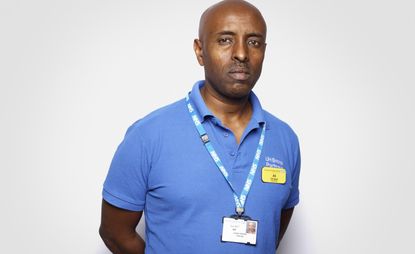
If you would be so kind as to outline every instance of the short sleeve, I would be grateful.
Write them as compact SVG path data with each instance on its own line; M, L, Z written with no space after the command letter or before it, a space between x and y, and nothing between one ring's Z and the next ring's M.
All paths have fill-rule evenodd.
M114 156L104 184L102 196L104 200L117 207L133 211L140 211L144 210L146 191L147 193L147 178L150 166L148 152L143 136L138 129L133 125L128 130L123 140L117 149Z
M292 184L289 198L288 198L286 203L283 209L287 209L291 208L295 206L299 203L299 180L301 164L301 160L300 149L297 140L297 144L295 149L293 153L294 153L295 162L294 164L292 178Z

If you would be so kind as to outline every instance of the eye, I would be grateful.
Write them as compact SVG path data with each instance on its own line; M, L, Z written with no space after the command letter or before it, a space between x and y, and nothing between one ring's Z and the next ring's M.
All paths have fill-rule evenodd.
M228 45L232 43L232 39L227 37L223 38L219 38L218 40L218 43L221 45Z
M249 40L248 43L249 46L258 47L262 46L261 45L261 42L257 40Z

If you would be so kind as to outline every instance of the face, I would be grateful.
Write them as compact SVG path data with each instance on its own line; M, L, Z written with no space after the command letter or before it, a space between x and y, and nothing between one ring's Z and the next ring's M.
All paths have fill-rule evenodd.
M204 84L212 89L217 95L227 99L232 99L236 100L247 97L260 76L263 62L266 45L265 41L266 33L266 26L261 15L256 12L248 8L230 8L223 11L218 11L207 17L200 35L199 40L195 40L194 48L200 65L204 66L206 83Z
M251 233L254 233L256 228L254 223L253 222L249 222L248 225L247 231Z

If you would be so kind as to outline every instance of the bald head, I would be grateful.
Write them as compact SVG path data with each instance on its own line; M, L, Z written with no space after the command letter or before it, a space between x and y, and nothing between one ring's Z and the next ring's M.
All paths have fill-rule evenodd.
M264 38L266 35L266 23L262 15L258 9L254 6L246 1L240 0L224 0L212 6L205 10L200 19L199 28L199 39L202 40L207 35L213 31L210 30L212 23L216 23L221 20L221 19L230 15L243 15L252 16L251 22L255 22L259 24L263 28Z

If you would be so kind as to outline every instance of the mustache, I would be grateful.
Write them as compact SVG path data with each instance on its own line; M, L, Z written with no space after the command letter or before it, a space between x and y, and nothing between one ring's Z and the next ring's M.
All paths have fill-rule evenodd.
M248 65L245 63L236 63L232 64L229 68L229 72L232 73L250 73L250 69Z

